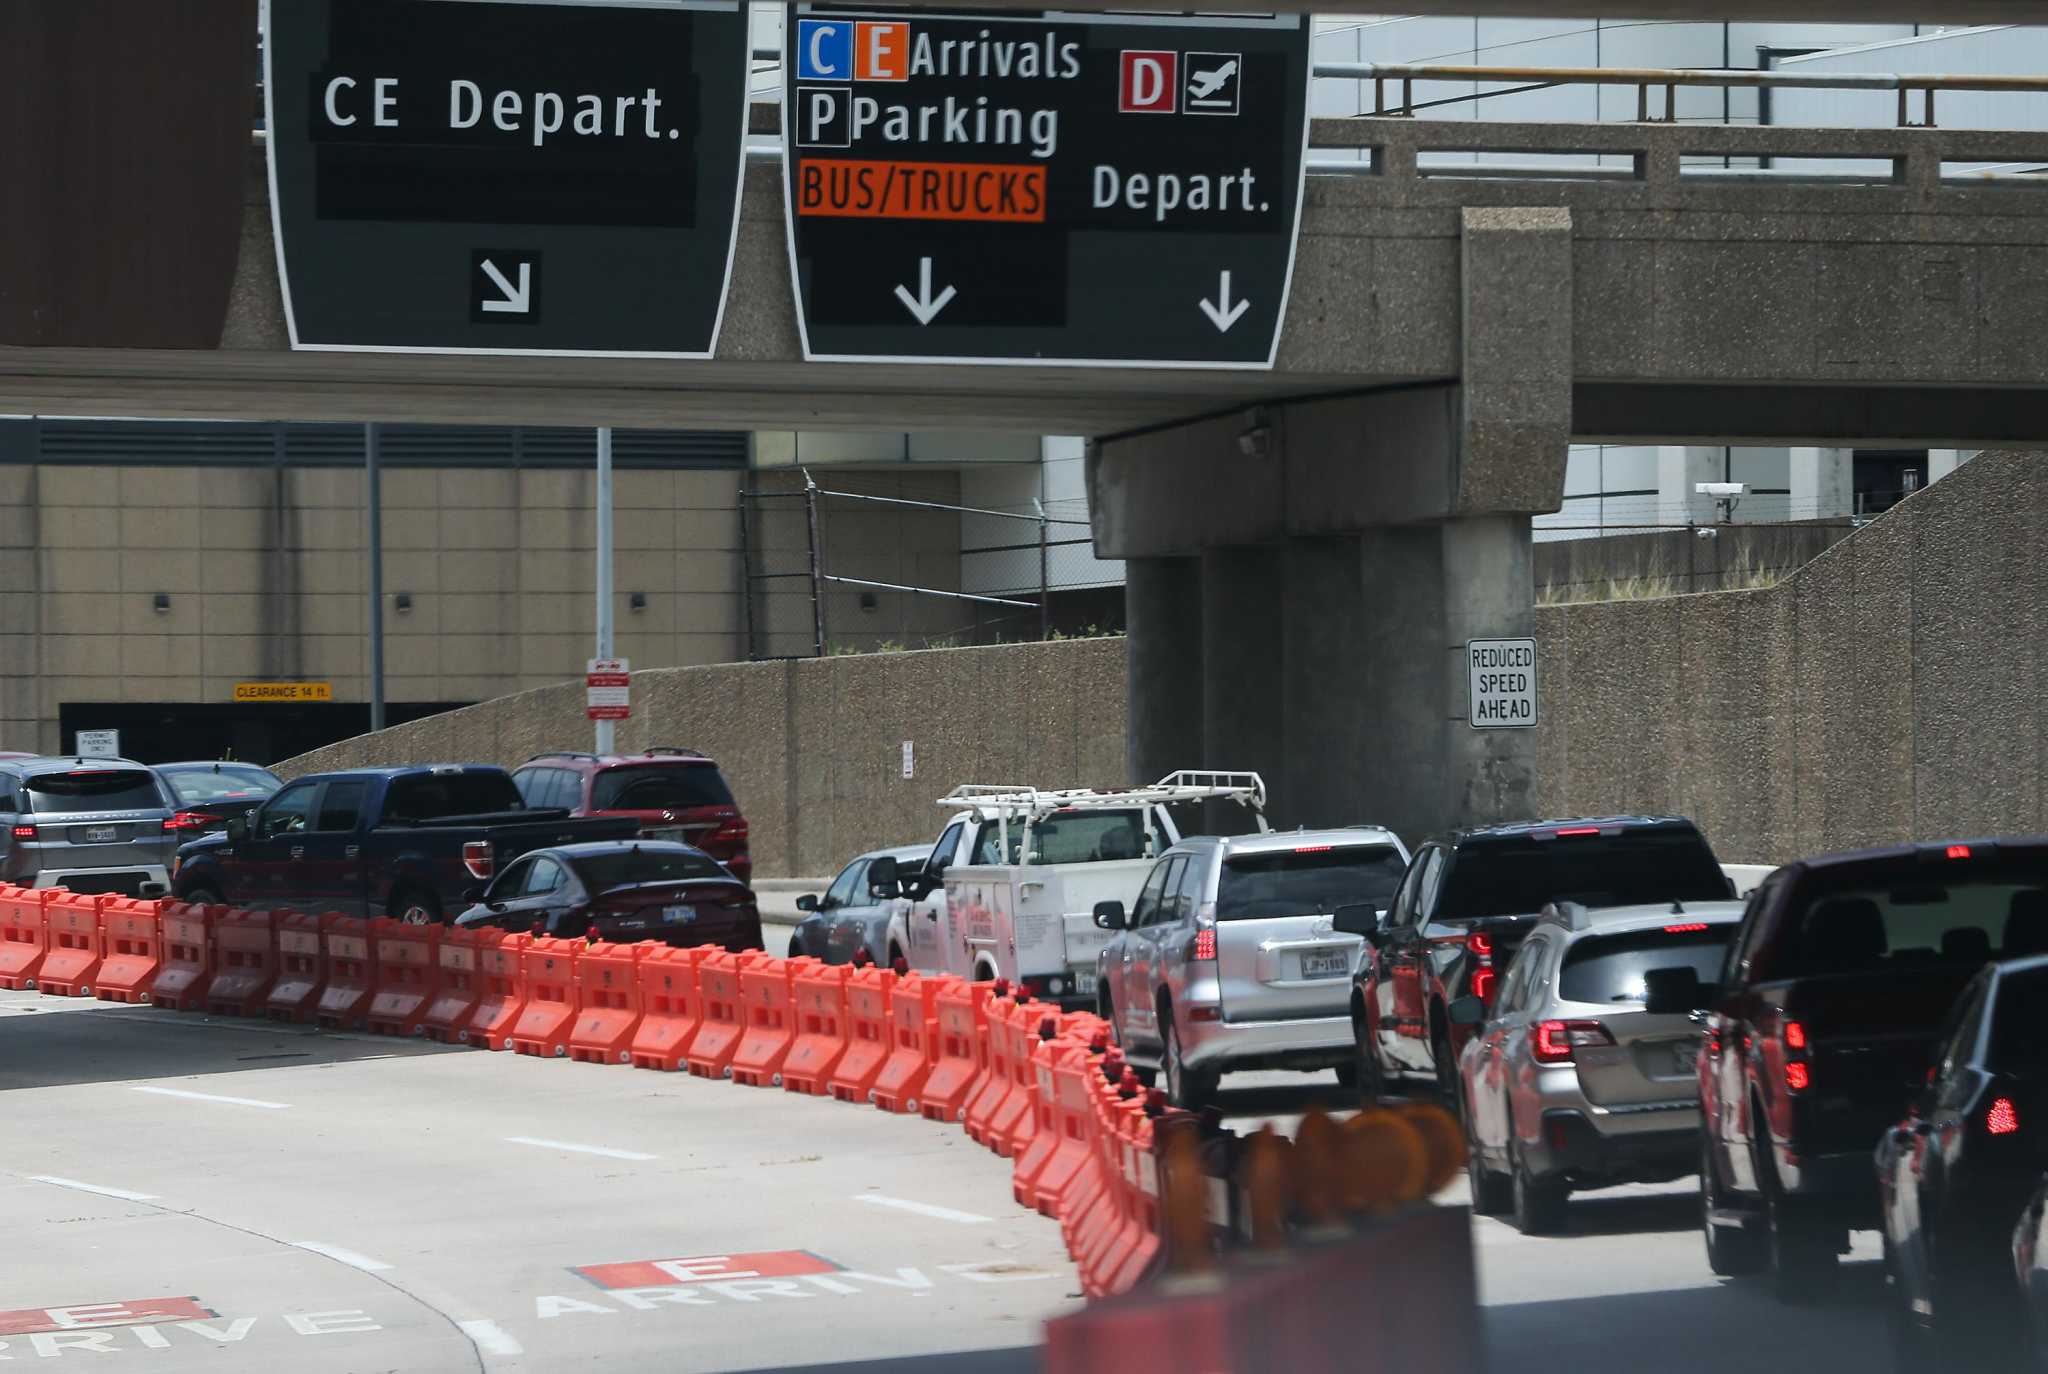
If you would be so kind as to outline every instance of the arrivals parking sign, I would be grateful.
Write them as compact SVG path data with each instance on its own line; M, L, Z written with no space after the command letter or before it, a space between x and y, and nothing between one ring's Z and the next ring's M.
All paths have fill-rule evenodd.
M709 357L717 336L737 223L749 48L747 7L731 0L267 0L264 10L268 144L281 283L293 346L318 349Z
M798 4L786 16L785 203L804 350L810 359L1271 367L1290 283L1307 129L1309 18L857 10Z

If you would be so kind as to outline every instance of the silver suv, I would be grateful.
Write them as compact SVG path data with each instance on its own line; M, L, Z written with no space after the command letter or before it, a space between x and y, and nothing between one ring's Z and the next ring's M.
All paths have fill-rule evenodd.
M1696 1172L1700 1156L1697 1060L1701 1031L1685 1009L1694 999L1660 997L1661 975L1691 973L1703 986L1715 984L1744 909L1741 902L1719 901L1590 909L1569 902L1548 906L1505 971L1491 1015L1467 1043L1459 1062L1474 1212L1490 1215L1511 1211L1517 1228L1533 1235L1561 1229L1570 1191L1628 1182L1663 1182ZM1478 998L1467 996L1447 1008L1453 1024L1479 1025L1486 1014Z
M1174 1105L1196 1109L1214 1095L1221 1073L1232 1070L1336 1068L1346 1083L1355 1070L1348 997L1364 941L1334 929L1333 914L1342 906L1386 908L1410 857L1399 838L1381 826L1184 839L1158 859L1129 913L1116 901L1095 907L1096 923L1113 933L1098 957L1098 1007L1132 1064L1158 1068Z
M168 864L180 836L166 826L173 813L157 776L145 765L124 759L73 757L0 761L0 825L4 825L4 851L0 851L0 880L20 886L63 887L75 892L142 896L144 883L168 884Z

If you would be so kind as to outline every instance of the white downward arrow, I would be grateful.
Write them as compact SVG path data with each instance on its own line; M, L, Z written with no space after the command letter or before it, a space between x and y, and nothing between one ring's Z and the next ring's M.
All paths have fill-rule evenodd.
M1220 274L1218 298L1213 302L1205 298L1199 300L1200 307L1220 332L1227 332L1249 308L1250 302L1241 298L1233 305L1231 301L1231 273L1224 269Z
M932 294L932 259L924 257L920 259L920 293L914 297L904 285L895 286L895 294L921 325L927 325L957 294L953 287L947 286L934 298Z
M516 288L490 259L481 262L481 269L504 294L504 299L481 301L481 310L487 313L529 313L531 305L531 263L524 262L518 263L518 283Z

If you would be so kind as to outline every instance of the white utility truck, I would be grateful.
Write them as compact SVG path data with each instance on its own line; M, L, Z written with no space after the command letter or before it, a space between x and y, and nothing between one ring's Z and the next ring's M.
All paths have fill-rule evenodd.
M1264 783L1255 772L1189 771L1176 772L1153 784L1134 788L1043 791L1021 786L961 785L937 802L954 812L920 874L906 874L906 901L897 903L890 936L912 968L983 980L1000 978L1073 1008L1094 1006L1097 952L1109 936L1093 922L1095 903L1115 899L1132 908L1156 857L1187 834L1202 833L1201 805L1231 802L1248 813L1234 830L1266 831Z

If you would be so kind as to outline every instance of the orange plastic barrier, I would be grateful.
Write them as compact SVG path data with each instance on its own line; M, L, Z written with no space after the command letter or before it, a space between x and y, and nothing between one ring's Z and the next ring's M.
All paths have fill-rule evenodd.
M730 1076L731 1061L745 1032L745 1014L740 975L744 968L767 956L716 951L700 963L697 970L703 1016L685 1058L692 1076L719 1078Z
M54 892L46 908L47 951L37 978L38 989L46 995L92 996L92 986L104 957L96 896L58 891Z
M652 941L627 944L592 942L582 951L577 960L577 979L581 993L581 1007L569 1040L570 1057L583 1062L628 1064L633 1060L629 1046L643 1014L637 966L645 956L664 946Z
M261 1014L277 974L278 964L274 931L276 912L229 908L220 915L214 929L216 971L205 998L206 1010L212 1015L240 1016Z
M849 976L847 984L846 1023L846 1048L829 1080L830 1095L841 1101L864 1103L873 1101L873 1087L889 1056L891 1045L890 1001L897 975L891 970L865 966Z
M977 1048L991 985L950 977L943 982L935 1001L938 1042L937 1059L923 1089L920 1111L926 1118L941 1121L962 1120L968 1097L982 1069Z
M543 936L533 938L520 957L520 969L528 997L524 1008L505 1041L515 1053L546 1057L567 1057L568 1041L579 1007L576 966L584 941Z
M50 894L48 889L0 887L0 988L18 990L35 988L37 975L47 952L46 901Z
M804 967L817 961L801 957L794 959L768 958L758 960L741 972L741 991L747 1026L734 1054L730 1068L733 1081L748 1086L782 1086L782 1069L797 1033L794 981Z
M336 914L323 933L328 978L316 1004L315 1022L324 1029L362 1029L374 990L373 952L368 920Z
M785 1090L823 1096L828 1094L831 1074L847 1050L846 984L852 970L846 965L827 965L811 959L795 978L796 1037L783 1064L782 1085Z
M1030 1061L1033 1084L1029 1098L1034 1132L1022 1148L1013 1149L1012 1196L1023 1206L1036 1208L1038 1179L1062 1143L1063 1136L1059 1124L1054 1069L1073 1055L1086 1055L1079 1043L1069 1037L1041 1041L1033 1050Z
M273 925L277 956L277 975L264 1001L265 1013L269 1019L290 1022L304 1022L312 1020L326 981L325 935L339 914L280 913Z
M496 1051L507 1048L507 1037L525 1009L528 993L523 974L523 957L533 937L525 933L513 934L497 929L485 929L479 933L477 952L478 977L482 993L466 1028L458 1027L458 1038L466 1032L468 1042Z
M380 1034L412 1036L422 1034L424 1017L439 986L439 949L443 928L437 924L411 925L381 917L372 921L371 936L374 954L373 995L366 1017L370 1031Z
M163 949L159 972L151 987L149 999L153 1004L181 1010L202 1010L214 970L213 927L226 907L166 902L162 904L160 923Z
M987 1144L1003 1157L1014 1157L1036 1133L1036 1119L1032 1111L1032 1096L1035 1086L1032 1053L1049 1030L1056 1035L1059 1013L1053 1005L1033 1001L1018 1003L1006 1019L1003 1032L1008 1037L1011 1089L989 1116Z
M1027 1191L1016 1195L1044 1215L1057 1218L1068 1214L1070 1199L1078 1193L1083 1171L1089 1161L1093 1125L1089 1081L1101 1081L1102 1044L1106 1036L1081 1053L1055 1054L1051 1068L1053 1126L1050 1133L1042 1131L1039 1139L1054 1141L1050 1154L1029 1181Z
M985 1007L981 1038L987 1070L977 1081L978 1085L969 1099L961 1119L968 1135L979 1143L990 1144L989 1123L997 1108L1007 1099L1014 1084L1014 1075L1010 1061L1012 1041L1000 1031L1016 1005L1016 998L1005 993L1000 983Z
M702 1015L698 976L700 962L715 952L709 946L686 948L656 948L641 960L637 974L641 989L642 1017L628 1049L635 1067L673 1072L682 1068Z
M872 1090L875 1104L884 1111L917 1115L920 1107L920 1094L937 1058L938 1043L935 1000L947 980L913 973L900 976L890 998L890 1052Z
M116 896L102 898L100 909L105 955L94 989L98 1000L132 1003L146 1002L161 962L162 946L159 903ZM4 906L5 896L0 894L0 906Z
M481 930L451 925L442 929L437 951L438 988L421 1019L421 1032L429 1038L446 1043L466 1041L469 1033L467 1027L482 995L482 984L478 964Z

